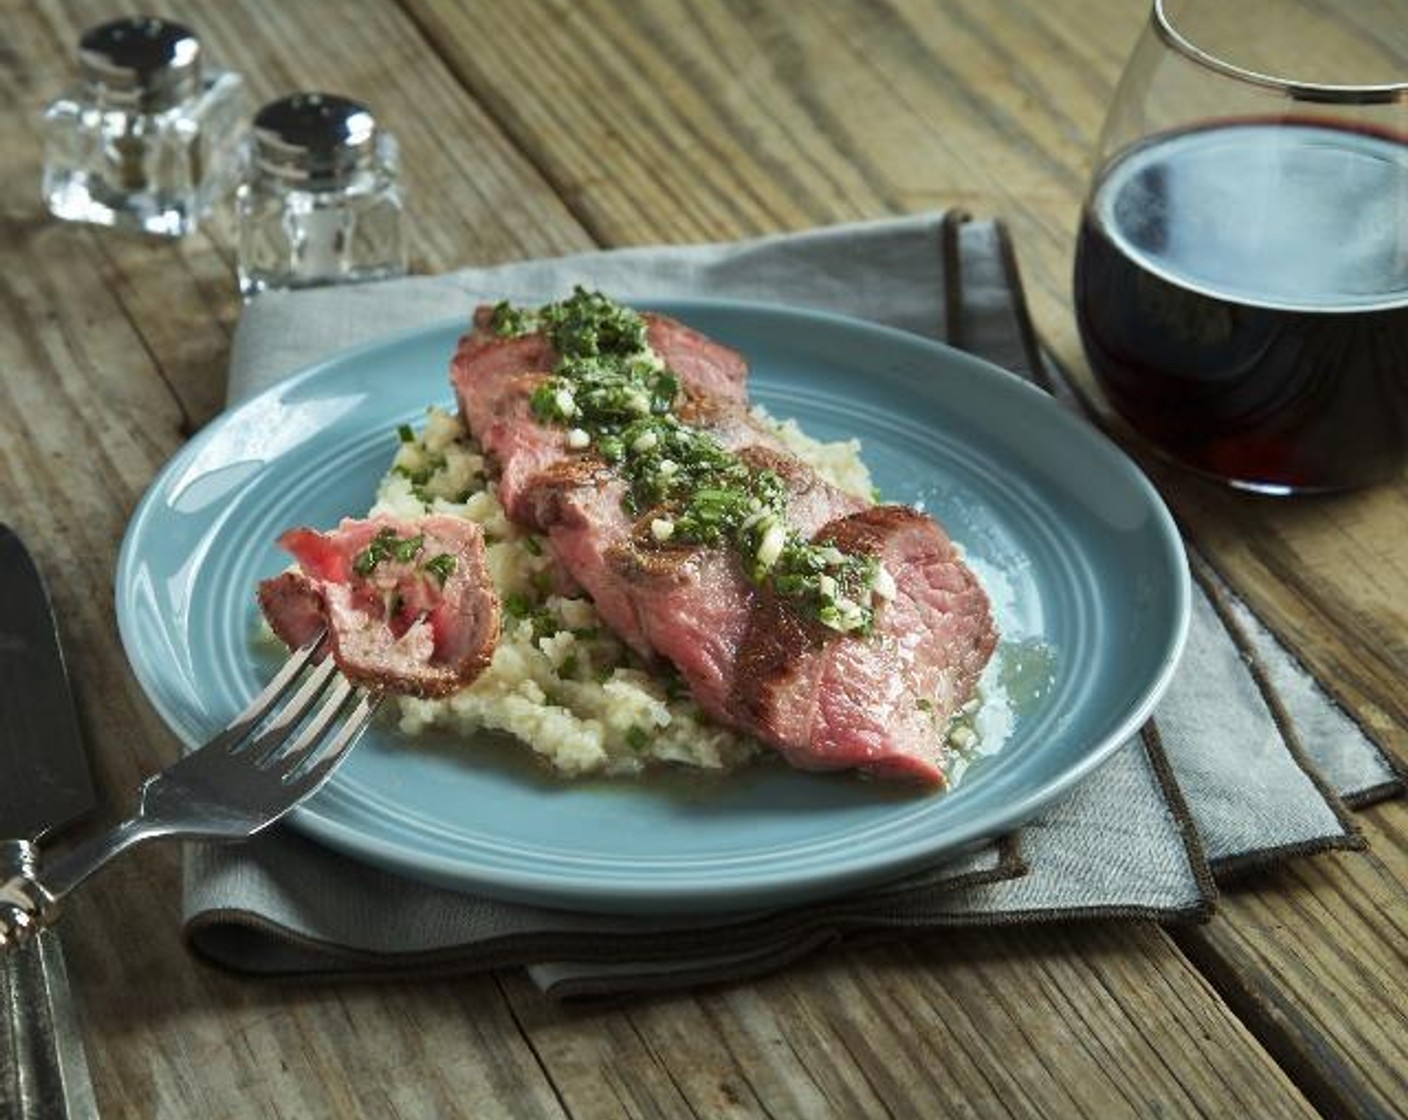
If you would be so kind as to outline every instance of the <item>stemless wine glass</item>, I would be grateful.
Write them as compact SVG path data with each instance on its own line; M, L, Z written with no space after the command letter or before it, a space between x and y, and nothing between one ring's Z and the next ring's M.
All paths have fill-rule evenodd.
M1132 427L1173 460L1242 488L1276 494L1348 489L1392 478L1408 456L1408 23L1399 0L1158 0L1117 88L1104 128L1080 228L1075 273L1075 299L1081 335L1094 373L1113 407Z

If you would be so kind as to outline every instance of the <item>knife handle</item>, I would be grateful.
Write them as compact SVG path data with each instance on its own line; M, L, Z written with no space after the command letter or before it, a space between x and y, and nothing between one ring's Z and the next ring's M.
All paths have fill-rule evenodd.
M97 1107L58 935L52 929L40 928L22 944L0 955L0 1031L8 1036L6 1049L14 1058L9 1069L0 1071L0 1116L17 1120L98 1120ZM16 855L16 844L4 841L5 856ZM32 846L22 843L23 858L32 862Z

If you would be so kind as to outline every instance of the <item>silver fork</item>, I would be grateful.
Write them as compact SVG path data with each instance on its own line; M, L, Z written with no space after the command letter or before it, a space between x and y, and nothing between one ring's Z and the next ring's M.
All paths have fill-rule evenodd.
M244 840L268 827L323 784L364 730L381 702L381 694L350 685L327 656L303 677L320 648L321 635L296 651L249 706L214 738L142 783L138 809L129 819L44 864L42 874L32 858L21 867L2 869L12 877L0 884L0 949L17 943L56 918L59 900L118 855L144 840L173 836L214 841Z

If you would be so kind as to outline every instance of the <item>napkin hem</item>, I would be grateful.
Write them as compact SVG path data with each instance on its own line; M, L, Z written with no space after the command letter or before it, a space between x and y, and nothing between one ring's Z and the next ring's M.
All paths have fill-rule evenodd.
M1290 643L1239 595L1238 600L1271 635L1286 657L1311 678L1329 703L1356 728L1378 757L1390 777L1366 789L1344 794L1331 787L1305 748L1281 697L1271 680L1265 661L1229 607L1227 589L1232 585L1207 557L1190 552L1190 566L1196 561L1204 570L1193 569L1225 627L1243 656L1253 677L1297 763L1321 792L1348 829L1359 831L1348 810L1408 793L1408 767L1361 718L1342 702L1331 686L1309 668Z
M583 952L584 931L571 929L532 933L516 931L494 937L405 951L366 948L314 936L247 908L223 906L202 910L188 918L182 929L189 950L227 971L262 976L312 974L322 977L353 976L368 968L396 975L481 971L571 960L583 964L627 966L634 963L663 966L731 944L728 957L767 956L775 945L842 929L932 924L935 909L905 892L905 877L855 892L841 894L798 907L758 912L703 927L648 929L640 934L600 932L596 944ZM1017 833L992 840L996 858L991 866L964 871L926 888L938 897L1022 877L1028 870ZM276 958L282 951L285 959L272 967L251 968L240 961ZM267 938L274 952L252 951L238 943Z
M1219 894L1217 879L1189 805L1178 782L1159 733L1156 719L1150 719L1140 731L1140 739L1169 811L1173 815L1195 885L1201 896L1205 914L1201 920L1207 920L1215 912Z

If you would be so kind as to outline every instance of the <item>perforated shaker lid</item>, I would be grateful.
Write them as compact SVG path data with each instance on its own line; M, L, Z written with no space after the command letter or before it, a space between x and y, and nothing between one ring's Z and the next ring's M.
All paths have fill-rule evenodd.
M148 112L169 107L197 94L201 79L201 46L195 34L183 25L160 18L137 16L118 19L90 29L81 36L78 54L84 80L102 87L117 100L129 100Z
M372 166L376 159L378 127L369 109L359 102L338 95L323 93L297 93L267 104L256 114L253 124L255 158L264 171L315 189L336 186L352 173Z

